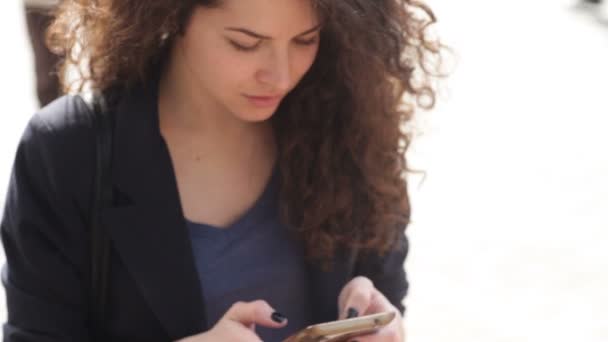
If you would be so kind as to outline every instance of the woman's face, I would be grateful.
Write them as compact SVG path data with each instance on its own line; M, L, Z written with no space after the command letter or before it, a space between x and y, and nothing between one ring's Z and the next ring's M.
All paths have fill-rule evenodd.
M200 93L207 103L222 111L227 111L241 120L252 122L262 121L270 118L285 95L294 88L311 66L317 53L319 44L319 23L318 18L310 0L224 0L218 8L196 7L185 31L185 35L177 39L175 48L179 49L180 60L190 82Z

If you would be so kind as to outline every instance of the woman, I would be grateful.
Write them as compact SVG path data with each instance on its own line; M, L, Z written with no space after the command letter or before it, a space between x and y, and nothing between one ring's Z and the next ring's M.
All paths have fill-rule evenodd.
M88 66L82 76L87 86L104 94L114 118L112 164L112 205L102 211L102 222L111 239L107 341L277 341L310 324L385 311L396 311L399 317L377 334L356 338L360 341L404 341L402 302L408 287L403 267L408 247L404 231L411 214L404 175L407 170L404 154L410 140L402 130L423 97L433 99L428 54L437 54L439 46L424 36L425 26L434 20L430 11L416 2L391 0L378 1L256 0L184 1L164 0L74 0L63 3L52 29L52 45L75 64ZM5 341L87 341L90 335L86 280L89 257L87 227L95 164L95 133L84 102L78 96L64 96L38 112L31 121L19 145L2 225L2 236L7 258L3 280L7 293L9 319L4 328Z

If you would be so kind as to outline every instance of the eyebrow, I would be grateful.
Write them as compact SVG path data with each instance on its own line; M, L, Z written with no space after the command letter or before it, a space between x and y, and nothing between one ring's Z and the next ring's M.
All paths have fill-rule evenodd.
M244 28L232 27L226 27L225 30L240 32L256 38L269 40L273 38L272 37L260 34ZM311 33L320 29L322 25L323 24L318 24L312 28L305 31L295 36L297 37L305 35Z

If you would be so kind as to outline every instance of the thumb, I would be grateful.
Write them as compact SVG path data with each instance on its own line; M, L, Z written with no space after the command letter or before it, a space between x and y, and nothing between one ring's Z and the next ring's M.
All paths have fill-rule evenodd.
M272 328L280 328L286 326L287 322L287 318L280 313L275 311L265 300L258 300L251 302L238 302L232 305L232 306L226 313L222 319L228 319L242 324L248 327L254 324Z

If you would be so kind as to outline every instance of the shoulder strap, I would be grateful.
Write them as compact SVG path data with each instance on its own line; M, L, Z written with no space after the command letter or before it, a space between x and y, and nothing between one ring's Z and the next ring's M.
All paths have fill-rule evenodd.
M101 210L105 207L109 207L112 201L111 176L112 145L113 127L111 115L102 96L96 95L85 100L93 115L93 122L96 134L96 151L94 184L90 222L90 242L91 258L89 303L91 324L91 336L93 341L104 341L103 334L106 318L110 247L110 239L101 222Z

